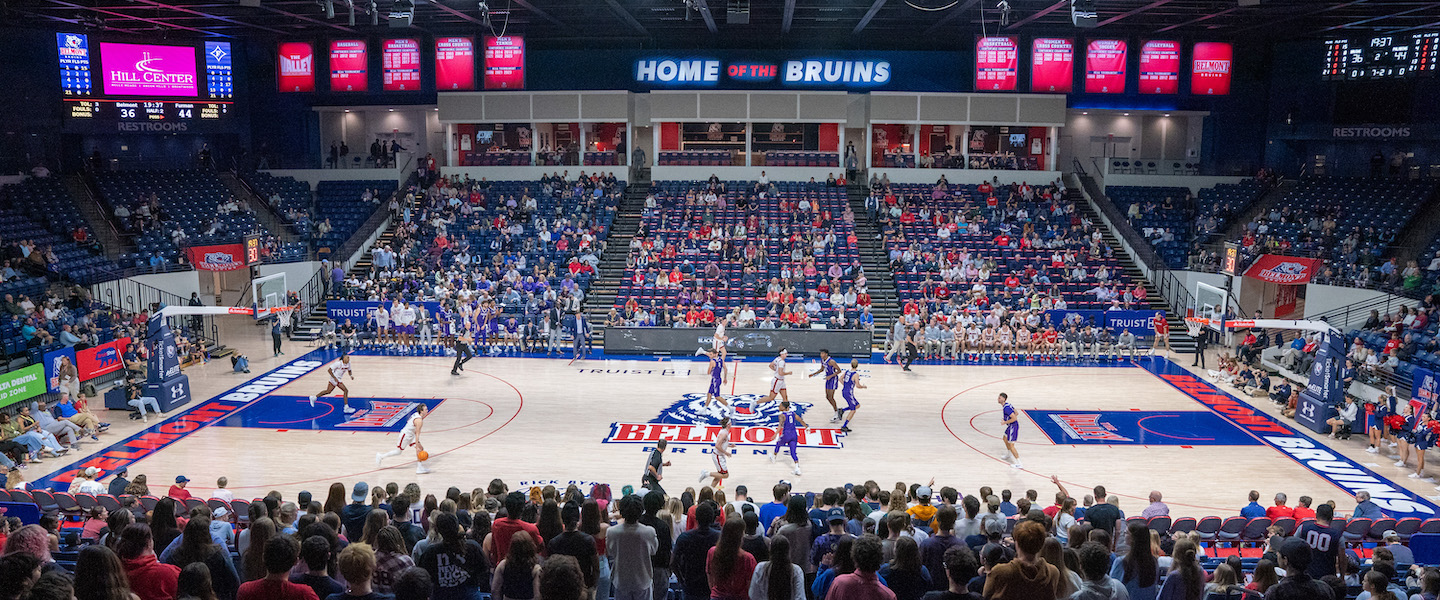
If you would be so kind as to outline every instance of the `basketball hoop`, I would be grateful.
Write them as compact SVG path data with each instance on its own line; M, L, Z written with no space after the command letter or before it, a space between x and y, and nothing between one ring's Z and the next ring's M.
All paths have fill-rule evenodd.
M1201 334L1203 328L1207 321L1206 319L1187 317L1185 322L1189 335L1193 338L1198 338Z

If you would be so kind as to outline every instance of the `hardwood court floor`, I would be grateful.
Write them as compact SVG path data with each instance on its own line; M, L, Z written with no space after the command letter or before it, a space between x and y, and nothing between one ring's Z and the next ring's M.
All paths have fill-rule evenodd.
M1231 515L1245 503L1245 493L1256 488L1266 502L1276 492L1336 501L1344 514L1355 504L1347 492L1211 412L1205 406L1145 369L1114 366L916 365L910 374L891 364L862 364L866 389L856 392L863 406L848 436L812 434L800 452L803 476L790 473L788 455L771 465L768 444L745 444L728 460L732 475L725 487L745 484L763 501L777 479L796 481L797 489L810 490L873 479L888 489L897 481L945 484L973 494L981 486L1038 491L1043 506L1054 496L1053 474L1078 498L1100 483L1121 497L1121 510L1138 515L1150 490L1162 490L1174 516ZM637 485L650 444L625 442L662 435L674 442L663 484L672 493L696 486L701 469L713 469L704 430L659 422L667 414L682 413L707 386L703 360L550 360L534 358L475 358L460 377L449 375L449 357L352 356L355 381L346 381L356 399L377 398L396 407L422 398L442 401L427 420L423 436L433 474L417 475L412 451L375 466L375 453L396 446L399 425L392 420L389 431L339 426L338 395L312 410L304 398L324 388L325 367L317 368L245 406L242 411L155 450L128 467L131 474L147 473L154 493L162 493L177 474L187 475L195 494L207 498L216 478L226 476L237 497L258 497L273 489L290 495L303 489L320 496L331 482L419 482L426 491L439 493L452 484L467 490L499 477L513 486L602 482ZM232 374L225 359L189 369L196 406L300 355L309 348L286 345L289 355L271 360L265 335L243 328L232 339L256 357L250 375ZM817 368L813 360L790 362L789 389L792 401L811 404L804 413L811 428L833 429L820 378L805 378ZM1434 483L1415 482L1383 457L1367 454L1359 437L1336 443L1335 451L1426 497ZM1024 470L1012 469L1004 460L997 394L1004 391L1021 414L1019 444ZM765 362L732 363L725 393L763 395L771 387ZM102 453L142 427L115 414L113 432L84 447L85 454ZM1089 429L1103 443L1058 445L1051 440L1067 427L1084 431L1091 414L1102 415ZM30 469L30 477L84 464L84 456L69 463L51 459ZM740 415L738 426L763 424L766 414ZM737 438L768 441L765 431L742 429ZM1258 412L1274 413L1268 402L1250 402ZM743 414L752 397L740 401Z

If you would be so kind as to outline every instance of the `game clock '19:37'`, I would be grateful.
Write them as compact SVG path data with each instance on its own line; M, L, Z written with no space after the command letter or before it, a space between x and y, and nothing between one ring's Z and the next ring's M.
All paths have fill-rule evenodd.
M1440 58L1440 31L1409 34L1396 34L1357 39L1332 39L1325 42L1325 63L1321 79L1333 81L1395 79L1434 75L1438 58Z

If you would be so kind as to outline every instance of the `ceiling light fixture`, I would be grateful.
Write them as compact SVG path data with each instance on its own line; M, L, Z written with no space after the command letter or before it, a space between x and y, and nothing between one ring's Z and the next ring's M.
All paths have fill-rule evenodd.
M922 0L905 0L905 3L916 10L931 12L937 12L947 10L959 4L959 0L955 0L941 5L930 5Z

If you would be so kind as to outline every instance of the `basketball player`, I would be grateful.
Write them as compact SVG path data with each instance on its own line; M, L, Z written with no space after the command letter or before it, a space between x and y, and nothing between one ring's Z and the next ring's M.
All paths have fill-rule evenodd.
M996 400L1002 407L1002 424L1004 428L1003 440L1006 448L1013 458L1011 462L1012 468L1023 469L1015 443L1018 438L1018 414L1008 400L1008 394L1000 393Z
M981 342L982 331L977 320L972 322L966 332L966 352L971 355L978 361L979 355L982 347Z
M401 353L405 353L413 348L416 314L413 307L402 298L392 310L392 318L395 322L395 326L398 343Z
M776 359L772 360L769 367L773 375L772 385L769 394L755 404L763 404L775 400L777 393L783 402L788 403L788 393L786 387L785 376L793 373L785 369L785 360L788 355L788 350L782 349Z
M728 469L728 457L731 453L730 432L730 418L722 417L712 453L715 470L702 470L699 481L703 483L708 478L712 479L710 487L717 490L721 489L724 480L730 476Z
M704 403L704 407L708 410L712 399L716 400L725 410L729 410L729 403L721 393L722 375L724 368L723 358L719 351L713 347L705 352L710 361L706 373L710 378L710 383Z
M1167 352L1171 351L1169 344L1169 326L1168 321L1164 318L1164 314L1158 312L1150 319L1155 332L1155 339L1151 349L1152 355L1162 344Z
M852 359L849 369L842 374L841 383L842 398L846 401L846 406L843 411L848 412L849 416L845 417L840 430L845 433L850 433L849 423L854 417L860 405L854 396L854 391L857 387L861 389L866 389L865 385L861 384L858 379L858 359Z
M401 437L396 447L386 452L376 454L375 458L377 467L381 466L383 459L401 454L407 448L412 446L416 449L417 463L416 474L431 473L430 469L425 466L425 460L420 460L420 453L424 452L424 448L419 438L428 409L426 405L421 404L415 413L411 415L401 432Z
M1001 354L1002 360L1008 360L1014 357L1014 334L1008 326L1001 325L996 333L996 339L997 349Z
M373 314L376 330L375 341L377 347L384 347L390 334L390 312L386 310L383 301L376 308Z
M318 397L328 395L337 388L343 392L344 413L348 415L357 411L348 404L349 391L347 386L342 382L342 378L347 374L354 380L354 375L350 368L350 355L343 355L340 360L329 367L329 381L325 390L316 395L309 396L309 403L311 407L315 406Z
M726 343L729 339L726 333L725 319L718 319L716 323L716 328L712 338L712 348L718 352L722 366L727 354ZM721 377L723 382L725 378L724 368L721 368Z
M1023 354L1024 359L1027 360L1031 357L1032 341L1032 335L1030 330L1022 324L1017 329L1017 339L1016 346L1019 353Z
M987 324L982 333L981 343L985 354L989 354L992 359L996 357L996 351L997 345L995 328Z
M788 446L793 464L792 472L796 475L802 475L798 462L798 432L796 425L803 427L809 427L798 415L792 412L790 403L783 399L780 405L779 424L777 428L777 441L770 455L770 460L773 464L783 445Z
M824 372L825 376L825 396L835 413L830 422L839 422L843 413L837 406L834 396L839 383L840 369L837 362L831 357L828 349L820 349L821 369L809 374L807 378L812 378Z
M1060 352L1059 334L1055 329L1053 325L1047 325L1043 335L1043 342L1044 354L1047 359L1053 359L1058 357Z

